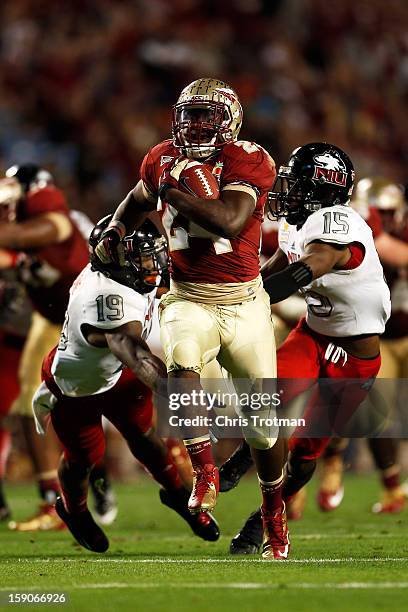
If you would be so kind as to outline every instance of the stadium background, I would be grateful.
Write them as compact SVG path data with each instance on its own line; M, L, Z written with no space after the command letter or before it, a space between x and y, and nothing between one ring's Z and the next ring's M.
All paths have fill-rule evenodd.
M408 94L408 4L402 0L334 0L171 0L71 0L67 3L50 0L14 0L0 3L0 167L34 160L52 169L67 194L71 207L86 211L95 221L114 206L137 180L139 164L147 148L170 134L171 107L183 85L200 76L216 76L228 82L239 92L244 108L243 138L254 140L266 147L279 164L297 144L323 139L343 147L353 159L358 176L380 173L405 183L408 157L408 123L405 119Z

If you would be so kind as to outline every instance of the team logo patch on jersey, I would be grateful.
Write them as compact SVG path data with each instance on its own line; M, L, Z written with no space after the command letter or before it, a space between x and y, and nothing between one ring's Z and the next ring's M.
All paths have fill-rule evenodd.
M222 161L218 161L215 165L212 171L212 174L217 178L218 182L219 184L220 182L221 176L223 168L224 163Z
M313 158L316 164L314 172L313 178L318 180L322 177L329 183L341 186L346 186L347 177L346 166L343 160L337 155L336 151L331 150L321 154L317 155Z

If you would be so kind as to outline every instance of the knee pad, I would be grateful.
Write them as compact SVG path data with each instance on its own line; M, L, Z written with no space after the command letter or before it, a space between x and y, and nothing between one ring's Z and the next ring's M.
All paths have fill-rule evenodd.
M254 438L246 438L246 442L252 447L258 450L268 450L272 448L276 443L278 439L277 437L273 438L261 437L258 437Z
M196 372L200 375L203 365L201 351L199 344L192 339L184 339L176 342L172 348L170 359L170 364L168 364L168 371L181 370L188 370Z

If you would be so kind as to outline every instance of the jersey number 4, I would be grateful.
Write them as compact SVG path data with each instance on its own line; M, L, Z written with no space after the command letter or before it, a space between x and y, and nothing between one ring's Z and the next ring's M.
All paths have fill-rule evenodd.
M189 237L195 237L209 239L213 242L215 253L219 255L233 251L232 246L230 241L206 230L191 221L188 222L188 229L180 226L173 228L173 224L178 212L173 206L167 205L162 218L162 222L168 237L169 249L171 251L189 249Z

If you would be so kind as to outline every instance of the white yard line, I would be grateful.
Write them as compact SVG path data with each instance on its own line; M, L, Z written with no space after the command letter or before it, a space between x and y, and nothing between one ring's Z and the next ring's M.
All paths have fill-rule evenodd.
M1 562L6 563L25 562L28 563L54 563L58 564L75 563L106 563L129 564L222 564L253 563L271 563L259 557L249 558L243 556L239 558L213 558L193 559L159 558L127 559L103 557L103 558L86 557L74 558L20 558L5 560ZM317 558L295 559L287 559L279 563L289 564L318 564L327 563L331 564L354 563L384 563L393 562L408 563L408 557L369 557L367 558L351 557L345 558Z
M282 588L282 584L274 582L272 583L250 582L231 582L233 583L215 582L196 583L190 582L152 582L148 583L134 582L130 583L116 582L110 583L95 583L71 585L63 587L59 585L58 589L42 588L37 586L4 587L0 587L0 592L9 592L14 591L27 593L28 592L59 592L63 591L67 593L74 590L107 589L158 589L172 587L170 588L193 589L206 589L210 588L221 589L278 589ZM284 586L287 589L336 589L341 590L356 589L408 589L408 582L374 582L310 583L306 582L293 584L285 583Z

